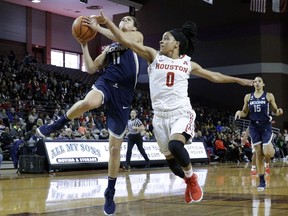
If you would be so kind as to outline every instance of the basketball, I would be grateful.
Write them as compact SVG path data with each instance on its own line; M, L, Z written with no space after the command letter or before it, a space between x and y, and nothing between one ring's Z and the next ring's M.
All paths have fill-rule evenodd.
M92 40L96 35L98 33L89 27L84 25L83 24L82 22L83 16L79 16L79 17L75 19L72 25L72 35L77 39L81 41L85 41L86 42Z

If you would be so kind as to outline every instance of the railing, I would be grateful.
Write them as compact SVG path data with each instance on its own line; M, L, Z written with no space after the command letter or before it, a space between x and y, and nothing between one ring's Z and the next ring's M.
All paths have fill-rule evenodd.
M64 109L68 106L70 105L66 104L63 104L50 101L46 101L26 100L15 100L11 99L7 100L7 99L4 101L0 101L0 104L6 108L6 109L12 107L21 114L22 117L27 117L28 113L30 112L32 108L35 108L36 109L38 113L49 114L53 114L55 109L61 107L60 109Z
M230 124L234 124L236 126L240 129L242 130L240 131L245 131L250 124L251 121L246 119L239 119L235 120L234 117L235 116L229 116L229 122ZM280 129L278 128L272 127L272 129L273 133L278 134L280 131Z

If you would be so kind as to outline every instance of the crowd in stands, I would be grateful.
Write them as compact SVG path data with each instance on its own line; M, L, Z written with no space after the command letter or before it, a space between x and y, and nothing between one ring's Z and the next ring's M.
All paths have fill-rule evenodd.
M33 62L27 53L21 62L14 58L15 56L12 50L8 57L0 56L0 140L1 146L0 151L8 152L8 157L14 161L18 147L22 144L35 142L36 136L35 134L36 128L44 124L49 124L58 119L61 114L65 113L72 104L84 97L87 91L91 88L90 84L72 81L64 74L41 70L40 65ZM251 161L252 153L251 143L249 141L242 143L241 138L243 128L237 128L234 124L229 122L229 117L234 113L227 111L220 111L214 108L202 106L198 104L192 104L197 114L194 141L202 141L204 144L210 157L222 161L240 162L242 161L246 162ZM55 134L51 134L47 139L68 139L99 140L108 139L109 133L107 129L105 112L106 108L102 107L101 109L93 110L86 113L80 117L71 121L64 129ZM131 108L138 109L138 117L143 123L145 127L145 132L143 136L143 140L154 140L152 120L153 114L148 90L137 90ZM287 148L288 144L288 134L286 129L283 133L279 133L275 138L275 145L284 157L288 154ZM37 104L37 100L43 102ZM13 165L17 168L17 162Z

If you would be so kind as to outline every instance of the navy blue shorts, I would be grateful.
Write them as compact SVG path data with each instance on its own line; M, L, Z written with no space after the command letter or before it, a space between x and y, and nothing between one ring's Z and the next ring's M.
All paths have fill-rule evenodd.
M128 89L117 84L103 79L102 77L99 77L95 83L94 86L103 93L104 97L104 104L107 105L107 126L110 134L117 138L123 138L127 124L130 114L130 109L134 96L134 89Z
M270 143L271 143L273 136L272 127L271 122L251 122L249 127L249 131L251 139L252 144L255 145L261 144L266 145Z

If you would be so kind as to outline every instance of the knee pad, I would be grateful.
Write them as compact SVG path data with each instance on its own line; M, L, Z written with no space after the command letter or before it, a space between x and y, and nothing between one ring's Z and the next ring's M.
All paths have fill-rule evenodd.
M187 151L184 147L184 143L182 141L176 140L171 140L168 145L169 149L169 150L174 157L180 165L182 167L187 167L191 162L190 157Z

